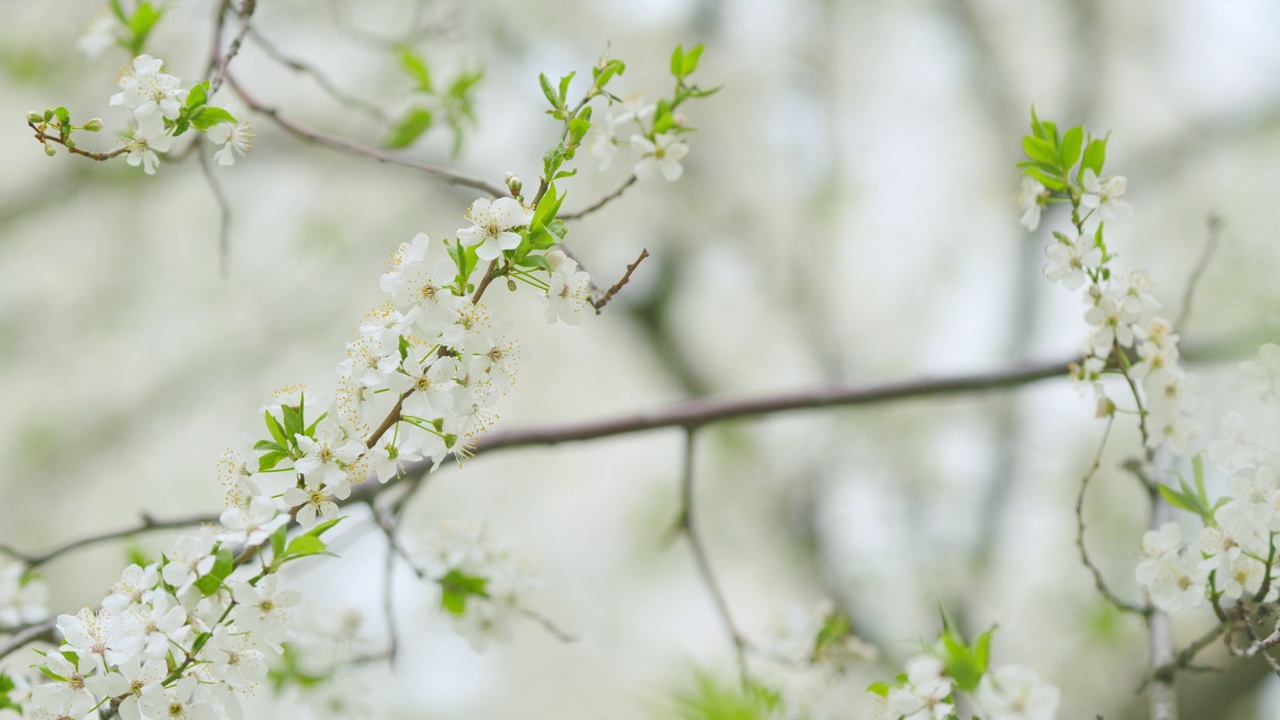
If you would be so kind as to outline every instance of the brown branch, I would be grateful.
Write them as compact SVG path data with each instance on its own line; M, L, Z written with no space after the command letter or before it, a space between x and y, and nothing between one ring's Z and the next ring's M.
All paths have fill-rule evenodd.
M204 515L164 520L159 520L144 512L140 524L127 528L105 532L80 538L42 553L32 554L24 553L4 545L0 545L0 552L22 562L32 568L38 567L74 550L109 541L128 538L135 535L165 530L185 528L218 522L219 515Z
M619 291L629 282L634 271L649 255L647 249L642 249L642 252L634 262L628 265L626 271L620 280L610 287L600 299L591 303L599 315L603 308L612 298Z
M712 570L695 519L694 490L694 464L695 430L688 428L685 434L686 439L680 488L681 504L677 524L678 529L686 537L700 579L711 598L722 625L732 641L740 683L744 690L749 686L749 680L744 639L735 626L724 593L718 585Z
M0 647L0 660L30 644L40 641L53 642L55 623L54 619L43 623L32 625L12 636L6 644Z
M1120 610L1145 616L1151 613L1153 609L1150 605L1140 605L1123 600L1110 589L1101 571L1092 561L1086 548L1085 539L1084 503L1088 486L1091 480L1098 472L1103 454L1114 423L1114 414L1108 418L1107 425L1092 464L1082 479L1075 509L1077 520L1077 533L1076 540L1082 562L1091 573L1098 592L1108 601Z
M211 98L221 86L227 75L227 69L230 63L240 51L244 40L250 29L251 20L257 4L257 0L241 0L241 6L239 13L241 20L240 28L230 44L226 53L221 56L217 66L217 71L211 81L207 95ZM218 25L221 26L225 4L219 12ZM220 40L221 31L220 26L216 33ZM215 46L214 53L218 52Z
M300 60L287 56L268 40L255 28L250 28L249 38L270 58L292 71L307 75L314 79L323 91L341 105L355 109L384 124L390 124L392 120L386 112L379 106L350 94L341 89L325 74L316 68Z
M1221 217L1215 214L1210 214L1206 220L1207 228L1207 238L1201 253L1187 281L1181 301L1181 308L1174 325L1175 332L1182 332L1191 314L1195 291L1204 273L1212 259L1220 243L1222 224Z
M1153 678L1158 679L1166 678L1171 679L1174 673L1191 669L1193 660L1197 655L1225 633L1231 623L1226 622L1220 622L1212 628L1180 651L1172 663L1166 664L1156 668L1153 674Z
M221 183L214 174L208 157L203 150L202 138L197 138L192 145L196 150L199 159L201 171L207 182L218 206L220 216L218 241L219 274L224 279L229 278L230 266L230 226L232 214L230 204Z
M50 135L40 129L35 123L28 121L28 125L34 133L35 138L44 146L49 142L64 146L68 152L97 161L107 161L129 152L128 146L121 146L106 152L86 151L74 145L68 145L67 140L59 135Z
M419 170L436 176L450 184L477 189L496 197L507 195L508 191L499 186L455 171L445 167L421 161L316 130L284 116L276 108L266 105L247 92L234 75L228 72L225 77L226 82L250 110L267 116L283 129L296 137L334 149L368 157L386 163Z
M639 179L633 172L622 185L612 192L591 205L579 211L556 216L563 221L571 221L580 219L600 209L612 201L618 198Z

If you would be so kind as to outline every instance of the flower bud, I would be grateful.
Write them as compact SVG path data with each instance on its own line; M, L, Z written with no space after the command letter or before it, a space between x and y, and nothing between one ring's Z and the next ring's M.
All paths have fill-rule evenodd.
M64 141L65 146L70 149L76 148L76 144L73 138L67 137Z
M52 120L54 116L54 108L48 108L43 114L43 121L48 122Z
M44 150L46 155L51 157L55 155L56 151L55 147L49 145L45 145Z
M513 278L507 278L507 287L510 292L515 292L517 289L517 285Z
M1106 395L1098 398L1097 406L1095 416L1097 418L1107 418L1112 416L1116 410L1115 405Z
M519 196L522 189L522 181L512 172L508 171L505 176L505 183L513 196Z
M103 121L99 118L94 118L85 123L83 129L87 131L94 132L100 131L103 127Z
M43 115L37 112L32 111L28 113L26 117L28 122L34 124L39 123L43 121Z

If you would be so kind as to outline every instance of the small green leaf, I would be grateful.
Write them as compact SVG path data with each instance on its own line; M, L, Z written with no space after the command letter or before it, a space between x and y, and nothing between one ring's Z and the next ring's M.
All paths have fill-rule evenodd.
M157 10L148 2L140 2L127 23L128 27L132 34L132 38L129 43L130 48L135 54L139 54L144 46L149 35L161 17L162 12Z
M673 75L677 77L681 77L684 66L684 51L681 45L677 45L673 52L670 62L670 70Z
M279 527L270 537L270 541L273 557L278 559L284 552L287 529L287 525Z
M276 447L282 450L290 445L288 437L277 419L272 415L270 411L264 411L264 416L267 427L270 433L276 442ZM260 441L254 447L258 449L267 449L259 447L264 441ZM287 417L287 412L288 408L285 408Z
M422 135L432 127L434 118L431 112L423 108L412 108L392 130L384 144L387 149L400 149L410 146Z
M468 597L488 597L487 590L488 579L483 577L469 576L454 568L438 581L442 588L441 607L452 615L461 615L465 613Z
M410 345L408 339L403 335L398 336L398 352L402 362L406 361L409 353Z
M201 131L207 130L217 124L228 123L234 124L238 121L231 113L224 109L215 106L205 105L190 114L191 124Z
M1067 188L1061 180L1047 174L1039 168L1033 166L1025 169L1024 174L1031 176L1047 188L1056 191L1063 191Z
M1081 175L1084 169L1091 169L1097 175L1101 176L1103 166L1105 161L1106 147L1106 138L1102 139L1094 139L1089 142L1084 152L1083 159L1081 165Z
M1187 498L1177 491L1163 484L1158 484L1157 486L1162 496L1171 506L1192 512L1198 515L1202 514L1195 505L1194 501Z
M1080 158L1084 135L1083 127L1079 126L1069 129L1063 136L1060 151L1060 155L1063 169L1068 172L1076 163Z
M876 682L867 687L867 691L882 697L886 697L891 689L890 686L883 682Z
M302 535L294 538L288 545L283 555L291 559L309 556L325 552L327 548L325 542L318 537L311 535Z
M291 438L301 435L305 435L303 417L303 407L301 404L296 408L286 406L282 406L282 413L284 420L284 427Z
M1055 148L1050 141L1032 136L1023 136L1023 146L1027 156L1036 161L1057 168L1060 162Z
M307 536L318 537L345 519L345 515L334 519L327 520L318 524L306 532L303 536Z
M560 107L566 107L567 105L568 90L571 82L577 72L571 72L567 75L562 77L559 82L559 97Z
M16 689L16 685L10 676L0 671L0 710L7 709L11 709L21 714L22 707L17 703L11 700L9 693Z
M682 77L692 74L696 69L701 55L704 49L703 44L698 44L688 51L684 53L680 75Z
M188 92L187 98L185 106L188 110L193 110L206 104L209 85L208 81L203 81L194 85Z
M545 73L540 73L539 78L541 88L544 95L554 110L558 110L562 107L555 89L554 89Z
M259 457L259 463L258 472L267 472L273 470L282 461L289 457L288 453L281 451L267 453Z
M406 72L417 84L420 91L427 93L433 92L430 72L425 60L418 55L409 46L402 46L398 49L402 66Z

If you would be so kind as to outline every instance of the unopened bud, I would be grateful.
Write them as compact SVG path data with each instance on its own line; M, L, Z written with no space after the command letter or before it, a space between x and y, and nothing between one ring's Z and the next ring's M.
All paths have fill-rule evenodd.
M67 148L72 149L76 147L75 141L72 138L68 137L63 141Z
M514 292L517 290L517 285L513 278L507 278L507 287L509 291Z
M43 121L48 122L52 120L54 116L54 109L49 107L43 114Z
M1116 410L1115 404L1106 396L1103 396L1098 399L1095 418L1107 418L1112 416Z
M85 123L83 129L87 131L94 132L100 131L103 127L103 121L99 118L94 118Z
M44 150L46 155L51 157L56 154L56 150L53 146L49 145L45 145Z
M28 122L33 124L43 122L43 115L37 112L32 111L28 113L26 117Z
M508 188L513 196L517 196L521 193L522 187L522 181L513 172L507 172L505 176L505 181Z

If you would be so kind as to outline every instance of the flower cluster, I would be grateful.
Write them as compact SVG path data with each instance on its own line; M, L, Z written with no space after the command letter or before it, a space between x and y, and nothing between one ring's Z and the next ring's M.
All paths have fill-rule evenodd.
M231 553L208 532L204 531L180 538L159 563L128 566L98 609L87 607L75 615L59 615L56 626L63 639L60 647L46 654L39 668L51 680L32 689L32 703L53 717L85 717L105 707L116 711L125 719L241 717L239 696L249 692L267 676L267 654L291 637L291 607L298 601L296 592L277 587L277 577L243 566L237 569Z
M421 562L426 575L441 586L441 606L453 616L455 630L466 639L476 652L483 652L490 640L506 641L511 638L513 622L525 612L525 601L529 593L538 583L533 577L527 561L508 540L494 540L484 525L470 522L448 521L427 542Z
M1106 139L1086 139L1082 126L1073 128L1060 135L1054 124L1032 116L1032 134L1023 139L1028 155L1019 200L1025 226L1038 226L1041 205L1062 200L1071 203L1071 234L1056 232L1046 251L1049 261L1044 270L1045 277L1073 291L1083 290L1084 318L1090 327L1083 360L1072 368L1072 378L1095 395L1100 416L1110 416L1116 408L1100 379L1110 371L1122 375L1131 385L1141 384L1142 394L1135 394L1146 444L1150 449L1165 443L1181 454L1199 434L1189 415L1195 407L1196 378L1180 367L1178 337L1171 322L1155 313L1163 306L1152 296L1152 281L1140 271L1117 271L1104 237L1105 222L1130 216L1132 208L1124 199L1125 177L1100 175L1105 159Z
M894 684L876 683L869 689L881 697L879 717L885 720L944 720L955 717L956 693L969 693L981 720L1054 720L1060 703L1060 691L1055 686L1043 683L1034 669L1019 665L1007 665L993 671L987 668L987 654L991 632L984 633L972 646L947 626L935 646L907 661L904 674L899 675Z
M1280 531L1280 463L1276 455L1261 444L1258 430L1242 413L1230 411L1221 419L1217 437L1207 445L1207 454L1226 479L1229 494L1211 501L1205 489L1203 460L1198 455L1193 460L1194 483L1182 482L1180 489L1162 487L1165 498L1175 506L1198 515L1203 525L1193 543L1184 544L1180 527L1172 522L1145 534L1136 578L1155 607L1171 613L1202 606L1208 597L1218 608L1273 603L1280 597L1280 589L1272 581L1275 565L1275 537ZM1274 391L1269 379L1275 375L1268 365L1280 354L1279 346L1270 343L1261 347L1258 359L1242 363L1240 369L1254 390L1267 399Z

